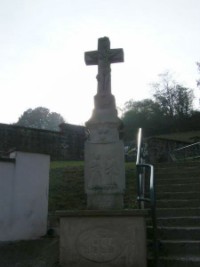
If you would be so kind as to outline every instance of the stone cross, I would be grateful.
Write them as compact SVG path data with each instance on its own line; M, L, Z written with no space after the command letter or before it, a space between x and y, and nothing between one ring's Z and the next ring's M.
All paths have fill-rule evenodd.
M97 77L98 85L97 94L104 95L112 94L111 93L111 74L110 64L113 63L123 62L124 60L123 49L110 49L110 42L108 37L98 38L98 50L96 51L85 52L85 61L86 65L98 65L98 72Z

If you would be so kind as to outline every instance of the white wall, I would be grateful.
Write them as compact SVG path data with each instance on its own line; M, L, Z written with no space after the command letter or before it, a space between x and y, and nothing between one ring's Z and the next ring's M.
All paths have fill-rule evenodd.
M50 157L47 155L19 152L14 152L10 157L15 159L15 162L8 162L0 161L0 241L10 241L19 240L34 239L46 234L47 227L48 205L49 170Z

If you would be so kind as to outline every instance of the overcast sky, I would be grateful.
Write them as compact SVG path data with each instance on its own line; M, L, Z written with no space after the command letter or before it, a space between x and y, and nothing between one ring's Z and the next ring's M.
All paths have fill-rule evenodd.
M83 124L90 118L93 107L93 97L96 93L97 84L96 82L97 66L86 66L84 62L84 51L97 50L97 38L105 36L109 36L111 43L111 48L124 48L125 63L112 64L112 92L115 96L118 108L122 108L124 103L131 99L138 100L151 97L150 83L157 81L157 75L167 70L174 72L176 80L184 85L194 89L197 97L199 92L196 87L196 81L200 75L197 70L196 61L200 61L200 0L194 0L51 0L0 0L0 87L1 91L0 114L0 123L11 123L16 122L21 114L27 109L42 106L61 114L68 123Z

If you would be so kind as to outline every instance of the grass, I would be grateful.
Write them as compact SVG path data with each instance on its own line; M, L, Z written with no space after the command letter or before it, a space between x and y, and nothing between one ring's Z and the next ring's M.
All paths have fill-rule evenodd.
M62 168L73 167L77 167L84 166L84 162L82 161L52 161L51 164L51 170L53 169Z
M84 192L84 161L55 161L51 163L50 175L49 196L49 212L54 212L57 210L73 210L86 209L86 196ZM135 164L130 162L125 164L126 176L126 188L124 198L124 204L125 208L136 208L135 195L135 190L136 186L135 177Z

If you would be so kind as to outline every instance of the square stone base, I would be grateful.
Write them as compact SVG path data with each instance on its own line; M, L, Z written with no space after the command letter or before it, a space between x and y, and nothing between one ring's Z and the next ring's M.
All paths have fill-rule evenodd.
M132 211L93 211L71 212L65 212L59 213L60 219L60 263L62 267L112 267L146 267L146 234L145 215L143 211L134 210Z

